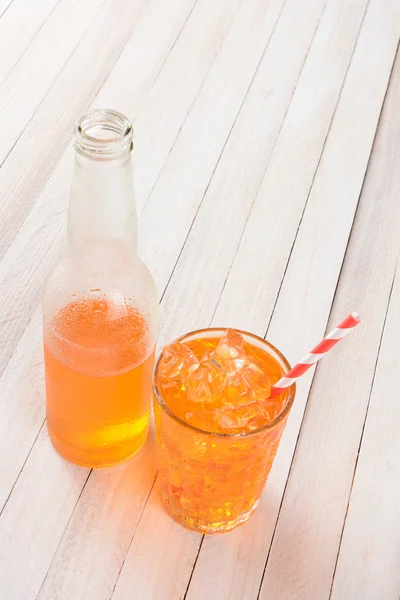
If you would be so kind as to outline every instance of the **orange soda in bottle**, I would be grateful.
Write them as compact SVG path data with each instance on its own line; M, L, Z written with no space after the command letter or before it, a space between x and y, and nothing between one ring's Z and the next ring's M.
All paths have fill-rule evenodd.
M47 426L53 446L67 460L88 467L109 466L126 460L140 449L148 435L152 367L153 369L158 299L153 277L137 256L136 216L131 158L132 144L132 126L121 113L108 110L94 110L82 117L76 126L74 140L75 162L68 216L68 253L54 267L46 284L43 297L43 316Z

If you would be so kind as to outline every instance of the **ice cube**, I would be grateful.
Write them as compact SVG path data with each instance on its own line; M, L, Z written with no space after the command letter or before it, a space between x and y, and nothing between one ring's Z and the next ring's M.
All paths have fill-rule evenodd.
M244 373L245 369L239 369L241 370L231 372L226 374L221 392L221 406L233 406L235 407L243 405L249 405L252 401L252 389L251 387L244 377Z
M193 372L197 370L200 364L195 354L184 344L180 342L174 342L163 348L163 356L159 366L159 375L160 379L163 384L181 379L187 380Z
M233 329L227 329L224 333L215 349L211 354L210 357L213 363L226 373L229 373L243 368L247 363L246 353L243 347L244 341L243 337Z
M188 394L187 398L188 402L194 402L208 404L218 401L225 378L225 373L223 372L210 361L209 356L205 355L201 360L199 368L189 374L191 375L187 378Z
M253 402L249 404L237 407L225 406L216 410L216 420L221 432L231 433L250 432L258 429L262 427L267 423L264 412L258 402Z
M263 412L265 419L265 423L270 423L278 416L282 409L281 403L274 400L263 399L258 401L257 402Z
M206 404L212 402L213 398L213 391L209 376L209 372L203 367L200 367L192 372L188 378L187 382L188 394L187 400L190 402L201 403Z
M255 363L249 363L245 368L243 374L243 378L245 382L249 385L252 391L252 396L254 400L263 400L269 397L271 392L271 381L269 377L264 373L262 369L258 367Z

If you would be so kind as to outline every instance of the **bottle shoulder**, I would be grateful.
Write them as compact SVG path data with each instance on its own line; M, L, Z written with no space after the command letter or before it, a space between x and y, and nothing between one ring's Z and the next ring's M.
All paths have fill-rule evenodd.
M105 297L118 295L122 296L134 304L153 321L158 312L158 293L154 279L146 265L139 258L132 261L126 261L114 266L110 265L106 268L102 265L89 265L66 256L59 259L54 265L49 274L44 287L42 299L44 315L53 315L60 307L64 306L73 299L90 294L97 294Z
M150 287L157 288L154 279L149 269L141 259L137 258L107 264L106 260L96 263L95 261L89 262L77 260L66 255L57 260L52 267L48 275L45 286L45 290L53 285L74 285L86 287L93 284L93 282L108 285L121 283L146 282Z

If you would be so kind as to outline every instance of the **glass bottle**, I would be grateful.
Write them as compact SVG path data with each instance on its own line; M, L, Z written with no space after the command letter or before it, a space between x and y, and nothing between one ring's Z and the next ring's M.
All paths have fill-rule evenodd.
M43 301L44 351L45 359L47 425L52 444L62 456L74 463L90 467L108 466L124 461L138 451L148 435L151 391L151 376L154 360L158 298L153 278L137 255L137 230L131 158L132 145L132 125L122 114L109 110L93 110L82 117L76 126L74 140L75 162L68 216L68 253L54 267L45 286Z

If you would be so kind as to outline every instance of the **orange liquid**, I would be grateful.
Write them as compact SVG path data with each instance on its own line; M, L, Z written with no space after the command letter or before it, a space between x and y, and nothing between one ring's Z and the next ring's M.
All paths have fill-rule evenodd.
M148 326L140 312L131 304L120 299L84 298L72 302L58 312L52 320L50 330L45 332L44 352L45 356L47 417L48 430L53 444L59 453L68 460L77 464L92 467L108 466L124 461L138 451L146 439L149 426L149 411L151 391L151 374L154 361L154 349L149 353L146 341Z
M246 521L257 505L275 456L286 421L286 416L269 429L259 431L244 437L220 436L195 431L172 418L155 402L156 427L160 468L160 483L163 501L167 509L176 520L185 526L198 531L209 533L228 530ZM267 374L273 384L284 374L280 364L264 350L246 342L244 346L247 356ZM180 386L161 386L160 391L164 401L174 414L183 419L186 411L184 395ZM219 338L200 339L184 342L200 360L206 350L215 349ZM210 431L211 418L208 412L209 404L199 408L199 422L192 418L189 425ZM279 415L287 404L290 390L276 399L276 406L273 412L274 416ZM265 418L258 423L259 428L265 426L269 422ZM245 428L242 433L250 433ZM216 429L214 433L222 433Z

